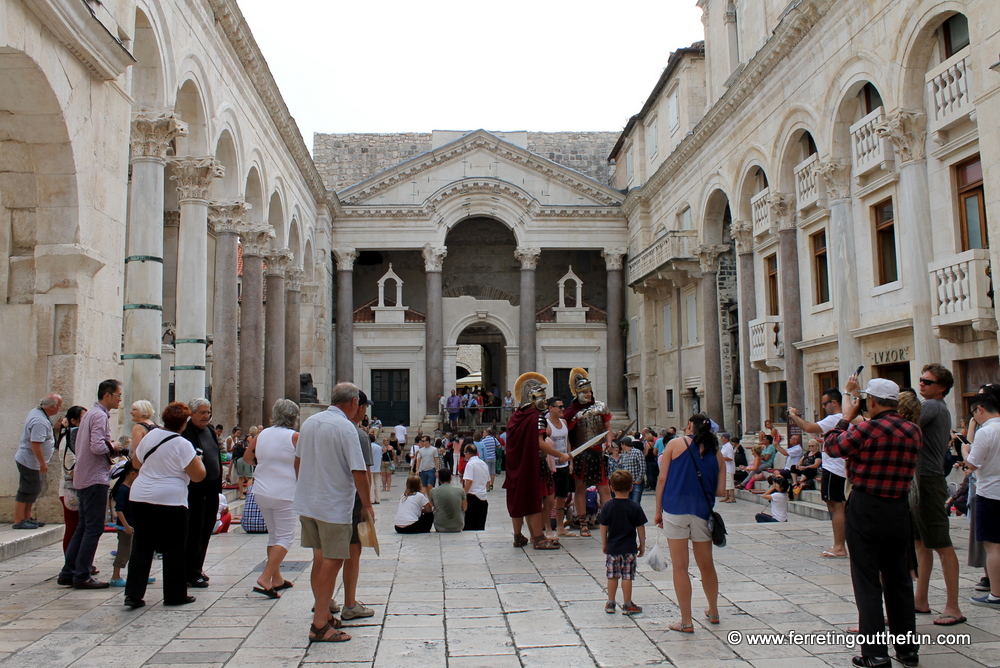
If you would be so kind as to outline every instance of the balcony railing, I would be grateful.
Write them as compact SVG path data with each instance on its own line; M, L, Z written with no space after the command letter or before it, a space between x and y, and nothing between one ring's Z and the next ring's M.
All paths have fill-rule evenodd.
M850 127L853 167L855 177L861 176L881 168L885 170L891 168L892 158L892 149L888 139L878 136L875 127L885 119L883 107L879 107Z
M814 168L819 161L819 153L813 153L807 159L795 166L794 171L797 210L804 211L812 207L820 207L825 205L825 199L821 193L820 180Z
M931 100L928 112L930 132L941 132L965 118L974 108L972 101L971 78L968 68L968 62L972 47L968 46L926 73L926 85Z
M781 316L767 316L749 322L750 360L753 367L759 370L766 371L780 368L778 360L783 357L783 343L781 329Z
M754 236L759 236L771 233L776 226L772 213L771 208L768 203L767 199L769 195L769 188L765 188L752 197L750 201L753 230Z
M628 266L629 276L628 280L631 285L643 279L672 260L681 258L688 259L694 257L694 252L698 244L696 230L671 230L659 238L630 261Z
M980 331L997 331L989 256L988 250L973 249L931 263L929 267L932 295L932 326L939 337L955 341L961 341L967 338L961 330L965 328Z

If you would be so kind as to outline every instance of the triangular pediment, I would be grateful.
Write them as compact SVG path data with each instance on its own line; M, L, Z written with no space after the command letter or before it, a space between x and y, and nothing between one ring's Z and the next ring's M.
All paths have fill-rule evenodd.
M474 182L500 184L520 199L544 208L555 207L618 207L624 199L623 194L580 173L504 140L485 130L477 130L443 146L411 159L340 192L339 197L344 207L367 206L392 207L425 206L443 192L462 190L462 185Z

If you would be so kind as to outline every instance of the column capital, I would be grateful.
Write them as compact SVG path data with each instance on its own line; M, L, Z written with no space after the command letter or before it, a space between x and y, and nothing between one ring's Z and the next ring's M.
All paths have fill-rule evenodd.
M520 261L522 270L528 269L532 270L536 269L538 259L542 249L535 247L521 247L516 249L514 253L516 258Z
M627 252L627 248L614 247L616 248L607 248L602 250L601 253L605 260L607 270L611 271L616 270L621 270L623 267L623 259Z
M287 248L271 249L267 250L264 256L266 261L265 272L265 276L275 276L284 278L287 269L293 258L293 252Z
M166 152L174 138L187 136L188 132L187 124L182 121L169 109L154 109L142 108L133 119L130 128L130 137L131 157L133 161L139 158L151 158L165 160Z
M436 246L428 243L423 246L422 252L425 268L425 272L441 272L443 267L443 262L448 252L447 246Z
M287 291L301 291L302 285L302 280L304 273L302 269L294 266L291 266L286 269L285 275L286 281L285 287Z
M730 228L730 237L734 240L738 254L742 254L753 253L754 247L754 242L753 227L751 221L741 220L733 222Z
M189 200L207 200L209 188L213 179L224 177L224 166L211 156L197 157L188 156L181 158L174 158L169 161L174 171L170 178L177 182L177 189L180 201Z
M695 252L695 256L699 259L700 269L703 274L710 273L716 273L719 268L719 256L729 250L730 246L725 244L717 244L707 245L703 244L698 246Z
M243 253L243 257L264 257L269 249L270 240L276 236L272 227L262 223L254 223L241 225L240 234L242 239Z
M895 152L900 158L901 165L914 161L924 160L926 156L926 114L920 111L908 110L903 109L889 115L881 122L875 126L875 131L879 137L887 139L893 146Z
M794 195L788 193L772 192L766 198L766 203L771 210L773 217L777 221L779 230L793 228L795 223Z
M210 227L214 228L217 235L226 233L239 234L245 222L247 214L252 205L239 200L212 200L209 204L208 218Z
M179 227L180 221L180 210L167 210L163 212L164 227Z
M822 177L826 185L826 189L830 200L841 200L850 198L851 160L844 158L816 162L812 168L814 173Z
M335 257L338 271L353 271L353 265L359 254L355 248L342 247L340 248L333 248L332 251Z

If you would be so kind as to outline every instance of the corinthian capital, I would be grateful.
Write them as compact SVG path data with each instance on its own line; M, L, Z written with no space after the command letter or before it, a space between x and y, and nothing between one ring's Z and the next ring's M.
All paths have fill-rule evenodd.
M607 270L621 270L623 266L623 259L628 250L624 248L608 248L601 251L605 260Z
M335 257L338 271L353 271L353 265L358 255L358 251L353 248L342 247L331 249Z
M888 116L874 127L879 137L887 138L893 146L895 153L899 156L901 164L926 159L926 114L920 111L900 110Z
M276 236L273 228L267 224L259 223L242 225L240 229L244 257L264 257L269 247L270 241Z
M832 159L828 161L821 161L814 164L812 171L824 179L829 199L834 200L846 199L850 197L851 160L847 159Z
M212 179L224 177L224 168L222 164L210 156L202 157L189 157L175 158L170 161L174 172L170 178L177 182L177 189L180 201L195 199L205 200L208 196L208 192Z
M265 276L275 276L284 278L288 267L293 259L293 255L292 251L286 248L280 249L271 249L267 250L264 256L266 261L265 272Z
M730 228L730 237L734 240L738 254L752 253L754 249L754 242L753 227L751 221L734 221Z
M289 291L300 291L302 280L304 274L303 270L297 267L291 266L286 269L285 275L286 281L285 288Z
M187 136L188 132L187 125L182 121L170 109L150 109L142 108L132 121L130 135L131 156L133 160L140 158L149 158L164 159L171 142L174 138Z
M515 257L520 261L522 269L528 269L532 270L536 269L538 259L540 255L541 249L534 247L522 247L515 250Z
M714 273L718 271L719 265L719 256L729 250L730 246L723 244L719 244L707 245L703 244L698 246L695 252L695 256L699 259L700 268L702 273Z
M786 229L794 225L794 196L787 193L772 192L766 198L766 202L771 211L773 220L777 222L779 229Z
M217 235L227 233L238 234L245 223L247 213L251 208L251 204L238 200L212 200L209 206L209 225L214 228Z
M448 252L447 246L436 246L428 243L423 246L422 253L426 272L441 272L443 267L443 262Z

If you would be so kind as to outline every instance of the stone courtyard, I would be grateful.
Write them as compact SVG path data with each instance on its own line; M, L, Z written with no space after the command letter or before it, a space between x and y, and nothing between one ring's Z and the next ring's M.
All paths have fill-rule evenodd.
M132 612L121 606L122 589L79 591L56 586L55 579L62 562L59 542L0 562L0 666L125 668L171 664L194 666L278 666L410 667L491 668L671 665L695 668L817 668L850 666L851 649L840 646L755 646L729 644L730 633L843 632L857 622L847 559L823 559L817 555L829 545L829 522L792 514L787 524L756 524L752 516L762 508L754 503L719 504L729 530L729 546L714 551L720 578L720 625L712 627L698 619L705 604L695 581L695 634L687 636L666 629L678 617L670 571L654 572L641 563L633 597L645 612L632 618L603 612L605 573L599 538L565 540L562 552L539 552L512 548L502 488L492 492L488 529L482 533L398 535L392 529L397 498L384 499L377 508L382 556L365 549L358 597L377 611L374 618L345 623L353 638L348 643L308 645L310 553L297 546L288 554L286 577L297 585L273 601L250 592L263 558L267 535L246 535L239 530L213 538L206 564L211 588L192 591L198 602L177 610L160 606L161 583L150 585L146 607ZM921 647L921 667L930 668L1000 667L1000 618L993 611L962 604L969 623L945 629L931 626L931 616L918 617L918 633L969 633L970 645ZM968 597L981 573L965 566L967 526L963 518L953 518L953 534L962 566L962 597ZM104 578L110 575L114 534L104 535L96 563ZM939 569L931 583L931 608L938 611L945 598ZM647 493L642 502L650 520L653 514L653 497ZM402 476L395 477L393 497L401 491Z

